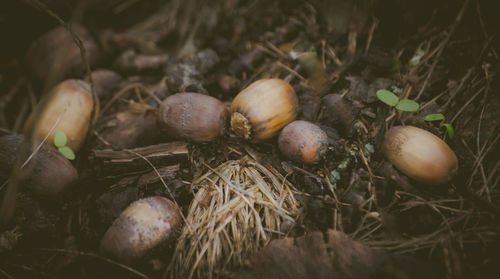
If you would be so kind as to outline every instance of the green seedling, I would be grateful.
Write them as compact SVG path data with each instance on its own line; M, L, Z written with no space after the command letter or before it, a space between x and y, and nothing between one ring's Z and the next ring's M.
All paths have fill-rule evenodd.
M454 135L454 130L451 124L445 122L446 120L445 116L442 114L438 114L430 114L424 117L424 120L427 121L441 121L440 124L440 128L441 128L445 127L448 135L451 138L449 139L453 139Z
M420 49L417 49L413 57L410 59L409 64L414 67L418 66L420 63L425 54L425 51L423 49L419 48Z
M70 147L66 146L67 142L67 137L64 131L59 130L55 132L54 137L54 144L60 153L65 157L70 160L74 160L75 159L75 155L73 151Z
M412 100L405 99L401 100L397 95L390 91L385 89L381 89L376 92L377 98L384 103L396 109L401 111L412 112L418 111L419 107L418 103Z

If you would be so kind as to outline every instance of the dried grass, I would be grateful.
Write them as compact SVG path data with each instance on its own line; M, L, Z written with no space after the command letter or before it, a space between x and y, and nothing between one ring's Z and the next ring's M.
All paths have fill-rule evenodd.
M165 275L170 274L171 278L211 278L229 268L242 265L246 258L268 243L273 237L284 234L281 230L286 230L295 220L293 214L298 205L292 192L293 186L275 170L267 168L246 156L241 159L226 162L215 169L211 169L191 184L195 195L188 212L187 221L177 244L172 261Z

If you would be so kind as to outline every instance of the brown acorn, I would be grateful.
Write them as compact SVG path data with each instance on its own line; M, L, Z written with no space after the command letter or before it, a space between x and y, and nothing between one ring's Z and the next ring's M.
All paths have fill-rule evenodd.
M395 126L386 132L382 146L382 151L386 158L400 171L409 177L423 183L434 184L441 184L449 182L458 169L458 161L456 155L445 142L433 134L425 130L411 126Z
M211 141L219 136L223 135L226 128L228 113L226 106L216 98L198 93L179 93L170 96L165 99L160 106L158 114L159 127L165 132L168 137L175 139L186 139L198 142L206 142Z
M66 135L68 140L67 144L75 153L79 150L85 139L88 129L93 108L93 99L90 90L89 84L81 80L71 79L60 83L52 89L43 97L38 106L42 111L37 119L33 119L33 113L27 120L25 124L24 130L27 135L30 129L36 129L33 133L38 139L42 140L52 131L47 140L48 143L53 143L55 131L62 130Z
M171 201L163 197L157 196L146 198L136 201L126 208L106 232L101 241L100 247L100 251L104 254L128 264L136 263L145 257L149 252L174 236L176 230L180 229L181 220L179 208Z
M345 100L341 94L328 94L322 98L322 102L324 111L323 112L322 119L325 119L329 124L334 126L338 125L345 134L349 134L352 124L355 119L355 116L352 105Z
M129 148L133 148L141 146L145 146L157 143L161 138L161 133L158 129L157 122L157 114L153 111L147 111L141 114L137 114L128 110L118 113L115 118L110 118L109 125L104 125L107 127L99 134L105 141L113 146L125 149Z
M302 163L311 164L319 162L328 150L328 138L326 133L318 126L307 121L297 120L286 126L281 132L278 139L278 145L281 152L288 158L294 161Z
M97 95L98 95L100 99L104 99L109 98L111 94L113 89L117 87L118 84L122 81L122 77L120 75L113 71L105 69L98 69L91 72L92 79L94 86L95 91ZM90 83L88 75L86 76L85 81Z
M261 79L251 84L237 95L232 102L230 111L231 115L231 126L235 133L244 138L259 141L268 139L276 135L286 125L294 120L297 114L298 104L298 99L294 90L288 82L280 79Z
M28 170L20 184L24 186L23 187L38 197L53 199L60 198L63 193L78 179L78 173L71 163L53 146L44 143L35 155L23 169ZM16 159L18 151L25 137L22 135L8 135L0 137L0 184L2 184L10 175Z
M64 26L59 26L43 34L34 41L28 50L25 58L26 68L28 72L37 82L42 83L42 88L49 88L61 81L67 78L81 76L85 71L86 67L80 53L80 49L74 41L70 32ZM92 66L96 63L99 57L99 49L97 44L90 34L84 27L75 24L71 26L71 30L80 38L86 51L88 61Z

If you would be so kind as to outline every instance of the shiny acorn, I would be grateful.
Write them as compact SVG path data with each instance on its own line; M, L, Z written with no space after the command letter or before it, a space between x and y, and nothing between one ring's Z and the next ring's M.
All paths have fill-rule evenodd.
M82 80L74 79L70 79L62 82L53 88L45 95L37 106L37 109L42 109L37 119L33 119L33 114L26 120L24 130L27 135L31 129L36 129L32 132L38 139L42 140L52 131L47 140L48 143L53 143L55 131L61 130L66 134L68 141L66 145L76 152L80 149L85 139L89 126L94 103L90 89L90 85Z
M385 157L400 171L409 177L417 181L434 185L443 184L449 182L456 173L458 168L458 161L456 155L445 142L433 134L425 130L411 126L395 126L386 132L382 146L382 151Z
M222 102L215 98L210 96L197 93L179 93L167 97L161 104L158 113L158 120L161 130L165 132L168 137L176 139L186 139L198 142L209 142L224 134L226 128L228 113L226 106Z
M326 153L328 149L328 138L326 133L318 126L307 121L297 120L285 126L281 132L278 139L279 150L288 158L294 161L302 163L311 164L319 162Z
M23 169L27 171L23 176L21 183L24 189L34 194L35 196L52 200L60 198L73 184L78 178L78 173L71 163L53 146L44 143L35 155ZM25 138L23 135L7 135L0 137L0 185L4 183L9 177L18 155L18 151L22 144Z
M100 251L104 254L127 264L133 264L139 262L152 250L173 237L176 231L180 228L181 220L179 208L171 201L163 197L157 196L153 196L136 201L126 208L110 227L104 235L100 244Z
M254 82L236 96L232 102L230 110L231 116L231 127L236 134L248 140L260 141L268 139L278 134L281 129L296 118L298 107L298 99L292 86L286 81L279 79L262 79Z

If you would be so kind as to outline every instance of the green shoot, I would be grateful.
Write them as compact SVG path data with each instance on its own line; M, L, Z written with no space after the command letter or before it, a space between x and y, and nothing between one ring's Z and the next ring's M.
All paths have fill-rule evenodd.
M376 92L377 98L384 103L401 111L412 112L418 111L419 107L418 103L412 100L405 99L401 100L400 99L397 95L390 91L389 90L381 89Z
M55 132L54 137L54 144L55 146L63 156L69 160L74 160L76 156L75 155L73 151L70 147L66 146L67 142L67 137L64 131L60 130L59 130Z
M396 105L396 109L401 110L399 111L413 112L417 111L419 108L419 104L413 100L403 99L404 100L400 100L398 104Z
M417 49L413 57L410 59L409 64L414 67L418 66L420 64L421 60L425 54L425 52L424 50L419 48L420 49Z
M390 89L390 91L399 97L401 97L403 94L403 89L396 86L397 85L392 85Z
M55 132L54 137L54 145L59 148L65 146L67 143L67 137L65 133L63 131L59 130Z
M390 91L382 89L377 91L376 94L379 100L388 105L392 107L396 106L397 105L399 101L399 97Z
M69 146L64 146L59 148L58 147L59 152L65 157L70 160L74 160L75 159L75 155L71 148L67 147Z
M446 127L445 128L450 139L453 139L454 135L454 130L451 124L447 123L445 123L446 119L444 115L442 114L430 114L424 117L425 122L426 121L441 121L440 124L440 128Z

